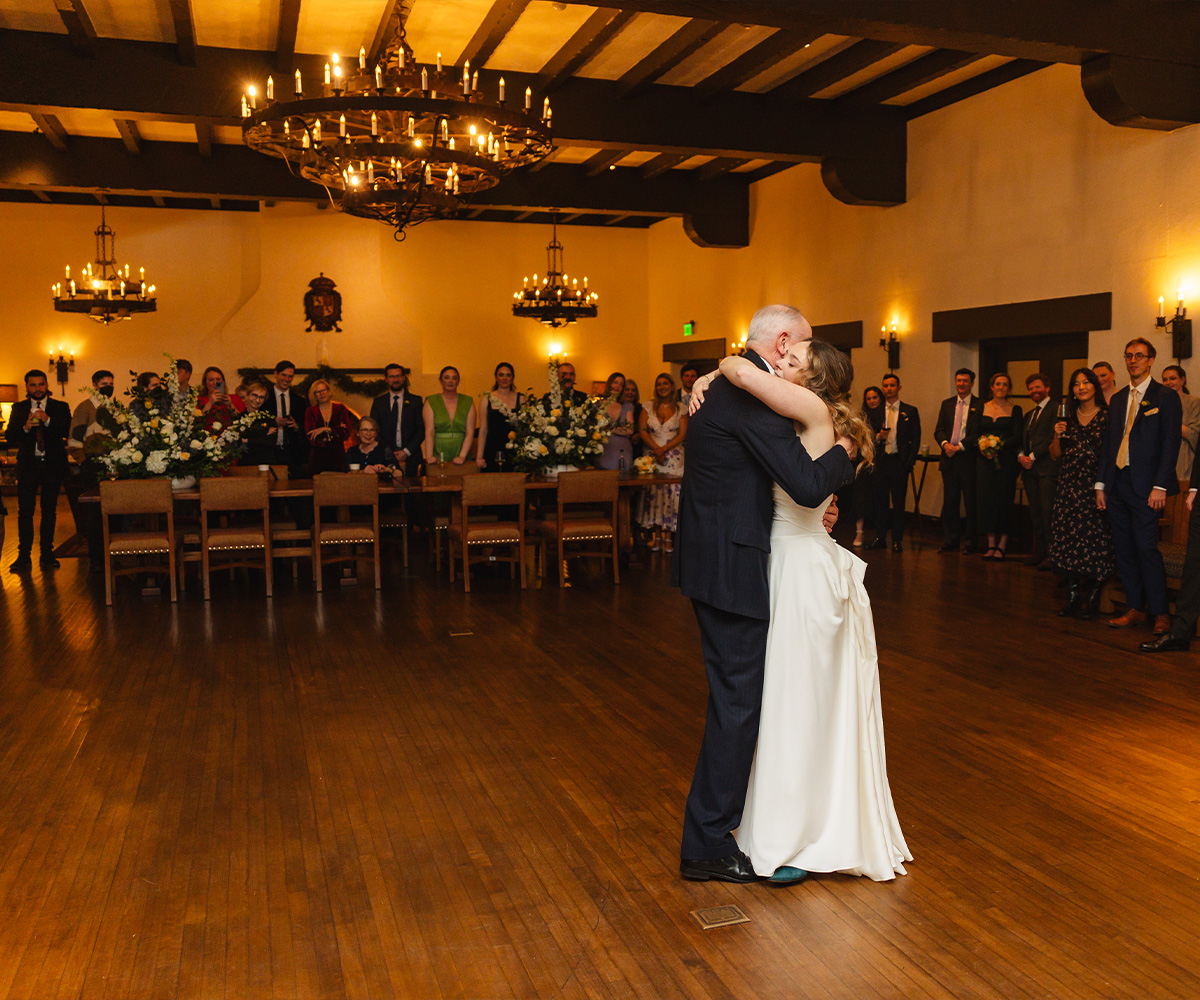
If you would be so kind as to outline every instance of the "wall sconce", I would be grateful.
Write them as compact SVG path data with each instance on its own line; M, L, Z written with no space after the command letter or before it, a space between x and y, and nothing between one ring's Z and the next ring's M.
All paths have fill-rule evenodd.
M897 330L897 322L893 320L889 329L887 325L881 326L881 337L879 343L880 347L887 350L887 363L890 371L900 368L900 343L896 336Z
M559 365L565 362L569 355L563 350L562 345L557 343L549 345L548 352L548 362Z
M1158 315L1156 319L1156 327L1161 328L1170 328L1172 339L1172 356L1180 360L1192 357L1192 322L1187 316L1187 311L1184 305L1183 293L1180 289L1177 298L1177 304L1174 316L1167 320L1164 314L1164 298L1160 295Z
M62 347L60 345L57 361L51 351L48 360L48 368L52 370L54 376L60 387L60 391L65 392L69 377L69 373L75 370L74 350L69 353L69 358L64 356Z

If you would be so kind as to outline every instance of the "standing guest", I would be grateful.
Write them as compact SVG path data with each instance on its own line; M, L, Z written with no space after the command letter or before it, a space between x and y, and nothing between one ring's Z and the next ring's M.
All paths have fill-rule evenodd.
M1093 371L1097 376L1099 380L1105 405L1110 405L1112 396L1117 390L1115 379L1115 373L1112 365L1105 361L1099 361L1092 366Z
M106 410L98 406L90 395L79 403L72 415L67 443L68 451L73 454L77 451L82 452L85 440L92 433L110 433L116 424ZM114 396L115 378L111 371L102 369L93 373L91 377L92 388L106 398Z
M632 453L635 460L644 454L644 448L640 435L636 430L640 427L640 419L643 408L640 402L640 393L638 385L635 380L627 378L624 392L621 398L622 403L627 403L632 406L631 422L636 432L631 436Z
M1179 394L1183 414L1182 437L1179 455L1176 465L1176 478L1181 482L1188 482L1191 478L1197 442L1200 437L1200 398L1191 396L1187 384L1187 374L1179 365L1171 365L1163 368L1162 383Z
M310 445L308 462L311 476L315 476L322 472L344 472L346 468L346 443L354 432L356 420L344 404L333 401L331 387L325 379L316 379L310 387L311 404L305 413L304 424Z
M183 359L176 359L176 366L178 390L174 401L182 404L188 400L191 388L190 383L193 372L193 367L190 361Z
M1107 623L1115 629L1144 624L1150 614L1156 635L1170 631L1164 560L1159 549L1159 518L1168 497L1179 492L1175 471L1181 434L1182 408L1178 395L1150 376L1157 349L1145 338L1135 338L1126 345L1124 357L1131 385L1115 393L1110 404L1104 445L1096 485L1097 506L1107 509L1113 532L1117 567L1127 596L1127 612Z
M689 362L682 366L680 373L681 387L679 395L684 411L688 412L691 396L692 388L699 375L697 364Z
M1112 531L1107 516L1096 505L1094 487L1108 414L1099 380L1093 369L1081 368L1071 374L1067 417L1055 422L1049 449L1050 457L1060 464L1050 523L1048 563L1066 578L1069 600L1058 614L1091 620L1097 615L1103 585L1115 568Z
M409 391L408 377L410 370L397 362L386 365L383 373L389 390L373 399L370 414L377 426L380 442L392 451L395 465L402 470L404 475L418 476L421 456L421 445L425 435L425 427L422 415L423 398Z
M1033 551L1024 563L1029 566L1039 566L1047 559L1049 530L1058 470L1057 459L1050 454L1050 444L1054 437L1055 411L1050 402L1050 379L1039 373L1027 376L1026 385L1032 408L1024 421L1021 446L1018 458L1030 510L1034 537Z
M576 379L576 373L574 365L568 362L563 362L557 366L557 375L561 391L561 397L564 403L568 402L572 405L577 405L586 401L588 395L580 390L574 388ZM543 396L543 405L548 407L550 403L550 392Z
M656 473L681 476L684 468L684 442L686 438L688 417L687 410L678 403L673 380L669 374L663 373L656 378L653 404L642 411L639 430L645 449L655 457ZM639 523L650 532L658 531L664 552L673 552L673 535L677 527L680 492L679 483L649 487L643 491ZM659 547L659 538L652 538L650 549L655 552Z
M226 379L223 372L219 367L209 366L203 373L200 397L197 404L204 414L204 423L207 430L212 431L226 426L240 414L245 412L245 403L239 395L229 395Z
M13 405L6 431L7 446L17 449L18 534L18 557L10 566L12 573L26 572L32 568L31 554L34 538L34 509L41 495L40 546L40 563L43 569L57 569L59 564L53 553L57 499L68 470L66 446L72 415L68 404L50 397L46 372L35 369L27 372L24 378L27 398Z
M274 368L274 384L270 389L262 410L270 416L275 426L274 436L274 453L271 464L282 464L288 466L289 476L304 477L309 451L309 444L302 427L308 403L304 396L292 388L295 376L295 365L287 360L280 360Z
M1010 402L1011 380L1006 373L996 373L990 380L991 397L984 407L979 429L977 479L979 531L987 536L987 550L982 558L999 562L1005 558L1012 517L1018 466L1017 456L1023 427L1021 409ZM985 448L985 439L990 436L998 438L1000 443L993 448Z
M160 375L151 371L144 371L137 376L131 394L133 398L129 406L130 411L141 420L150 420L150 410L162 401L163 395Z
M111 437L119 427L105 405L98 405L89 394L76 408L72 415L67 444L68 454L78 461L77 490L81 492L98 487L101 476L101 467L88 452L88 441L97 437ZM90 571L98 572L102 569L103 549L102 520L98 504L92 503L74 503L72 508L78 526L87 537ZM111 398L115 390L115 378L111 371L102 369L93 373L91 380L92 388L106 398ZM68 497L72 490L68 486Z
M607 381L604 393L605 398L609 400L605 413L610 421L610 435L605 444L603 452L596 462L596 468L623 471L632 469L633 457L632 437L636 430L633 421L634 404L624 401L626 381L622 373L614 372ZM687 402L682 402L683 411L687 413Z
M242 437L244 451L237 464L243 466L268 466L273 463L275 455L275 437L276 425L263 408L271 389L266 382L260 379L249 380L246 390L245 401L247 413L261 413L261 418L250 424L245 430Z
M963 551L968 554L976 551L977 524L976 485L976 450L982 411L978 398L972 392L976 374L968 368L960 368L955 375L956 395L942 402L934 432L935 440L941 450L939 470L943 480L943 498L942 515L944 542L939 549L941 553L958 551L960 535L960 504L966 507L966 539Z
M1200 468L1194 467L1186 503L1189 514L1187 545L1180 586L1176 602L1176 611L1170 622L1170 629L1139 645L1139 651L1151 653L1188 650L1200 615L1200 506L1195 505L1197 490L1200 485Z
M425 432L423 447L425 462L451 462L457 465L463 465L470 454L476 428L476 408L471 398L458 392L460 374L455 366L445 366L439 374L441 392L426 398L423 409Z
M381 474L391 474L397 472L398 466L394 451L380 441L380 427L373 417L368 416L360 419L357 431L358 441L346 451L347 466L357 466L363 471Z
M516 429L516 413L524 399L525 395L514 390L515 370L511 364L502 361L494 370L494 383L492 389L481 397L479 409L480 421L476 459L480 468L490 472L512 471L512 452L507 446L511 435Z
M870 477L876 536L870 547L874 549L885 549L887 532L890 524L894 552L903 552L903 536L909 476L919 453L921 434L920 418L917 408L899 401L900 379L893 373L888 373L881 382L884 401L883 426L876 431L875 463Z
M872 466L861 471L850 485L843 492L849 491L849 502L844 504L852 512L855 522L855 534L852 544L854 548L861 548L864 543L863 533L873 506L872 478ZM883 390L877 386L868 386L863 393L862 408L875 439L879 440L878 434L884 427L885 416ZM870 522L873 530L876 524L872 515ZM838 497L839 506L843 506L843 496Z

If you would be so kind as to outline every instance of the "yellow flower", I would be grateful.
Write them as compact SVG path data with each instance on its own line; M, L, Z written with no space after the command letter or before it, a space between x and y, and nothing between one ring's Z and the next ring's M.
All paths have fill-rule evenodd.
M515 431L510 431L508 434L508 440L516 440L517 435Z
M203 410L198 407L194 409L194 414L192 415L199 417L203 416Z
M597 440L597 441L601 439L601 434L598 432L594 432L592 436L593 440Z
M539 452L542 456L548 454L548 449L543 445L539 447Z
M562 414L562 410L559 408L553 408L550 412L550 417L557 417Z

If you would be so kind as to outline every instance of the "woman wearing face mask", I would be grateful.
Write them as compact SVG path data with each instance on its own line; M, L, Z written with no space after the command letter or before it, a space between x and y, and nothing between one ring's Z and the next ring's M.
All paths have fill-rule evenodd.
M1115 570L1114 544L1108 515L1096 506L1094 487L1108 414L1099 379L1090 368L1081 368L1073 372L1070 381L1071 390L1067 416L1054 425L1054 438L1049 447L1051 457L1060 463L1050 525L1048 562L1065 577L1068 587L1068 602L1057 614L1091 620L1097 616L1103 583Z
M441 392L427 397L423 411L426 432L423 447L426 462L450 462L456 465L464 464L471 452L476 426L476 408L471 397L458 393L460 374L455 366L445 366L440 373Z

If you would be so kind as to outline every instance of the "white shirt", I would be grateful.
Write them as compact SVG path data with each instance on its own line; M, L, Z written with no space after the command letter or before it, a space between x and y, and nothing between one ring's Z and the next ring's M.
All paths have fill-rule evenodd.
M1151 377L1147 375L1139 386L1129 385L1130 397L1127 401L1122 414L1122 429L1128 420L1128 416L1131 404L1137 411L1141 406L1146 392L1151 381ZM1100 490L1106 489L1105 484L1098 481L1095 485L1095 489ZM1155 485L1154 489L1166 489L1166 487ZM1132 452L1132 443L1129 447Z
M395 439L394 450L400 450L404 447L401 438L401 422L398 415L401 413L404 399L404 390L389 392L390 398L388 402L389 413L394 404L397 409L398 417L395 430Z
M31 413L45 410L45 399L39 400L31 398ZM35 457L44 457L45 453L44 449L35 446ZM35 434L38 426L44 426L44 424L40 425L35 424L34 429Z
M898 399L892 402L885 403L886 410L887 438L885 444L885 453L890 454L896 454L898 450L897 433L900 401Z

